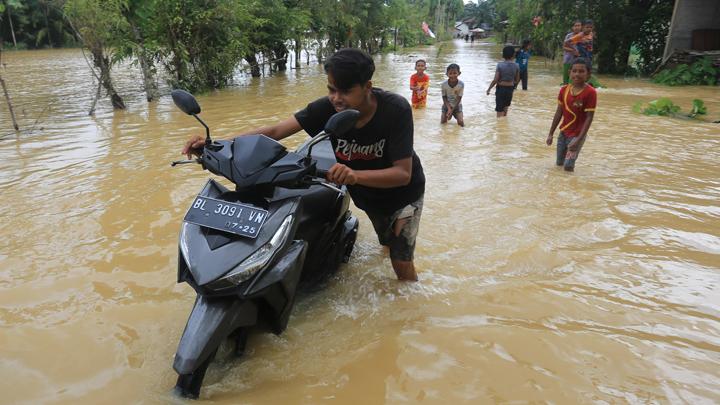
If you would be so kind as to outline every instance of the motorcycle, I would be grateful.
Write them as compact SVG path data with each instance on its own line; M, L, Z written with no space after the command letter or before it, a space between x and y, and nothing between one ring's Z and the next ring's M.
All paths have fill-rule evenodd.
M192 95L182 90L174 90L171 97L178 108L197 119L206 129L205 143L196 159L175 161L171 164L199 163L205 169L230 181L236 187L228 189L211 177L194 199L184 218L180 231L177 282L188 284L198 293L175 355L173 366L178 375L175 391L183 397L198 398L206 371L221 344L228 338L235 340L235 354L243 354L249 328L261 323L267 325L273 333L280 334L286 328L300 282L316 282L335 272L342 262L347 264L356 239L359 220L348 210L350 198L345 186L338 186L325 181L325 175L336 160L328 137L343 134L355 125L359 111L347 110L333 115L321 133L310 139L294 152L288 152L282 144L264 135L248 135L229 140L211 140L209 127L199 118L200 106Z

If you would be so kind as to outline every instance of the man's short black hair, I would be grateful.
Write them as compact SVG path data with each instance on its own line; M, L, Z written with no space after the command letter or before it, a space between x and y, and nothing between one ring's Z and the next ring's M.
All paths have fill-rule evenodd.
M589 25L594 26L594 24L593 20L589 19L585 19L587 20L583 20L582 23L583 26Z
M586 58L582 57L576 57L571 61L571 65L582 64L586 66L588 73L591 73L592 68L590 60Z
M459 74L460 73L461 73L459 64L454 63L452 63L448 65L446 69L446 73L450 71L451 70L457 70Z
M506 46L505 46L502 51L502 55L504 59L509 59L513 57L515 53L515 49L514 46L510 45Z
M522 46L520 46L524 49L525 48L533 42L529 39L524 39L522 42Z
M374 62L371 56L367 53L359 49L349 48L344 48L336 52L328 59L324 65L325 72L333 77L336 87L341 90L346 90L358 85L363 85L372 79L375 68Z

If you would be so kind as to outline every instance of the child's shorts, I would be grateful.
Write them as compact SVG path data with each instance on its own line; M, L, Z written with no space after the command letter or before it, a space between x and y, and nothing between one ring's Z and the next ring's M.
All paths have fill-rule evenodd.
M453 116L456 120L458 119L458 115L462 113L463 112L462 108L462 104L460 102L453 110ZM447 115L448 110L444 103L443 104L441 110L441 118L444 119Z
M376 214L366 212L372 223L378 238L380 244L389 248L391 259L402 261L412 261L414 256L415 244L421 216L424 196L420 196L417 200L404 207L390 215ZM407 217L407 221L402 228L400 233L397 237L392 230L396 221Z
M505 108L510 106L512 101L514 86L497 86L495 94L496 98L496 107L495 112L504 112Z

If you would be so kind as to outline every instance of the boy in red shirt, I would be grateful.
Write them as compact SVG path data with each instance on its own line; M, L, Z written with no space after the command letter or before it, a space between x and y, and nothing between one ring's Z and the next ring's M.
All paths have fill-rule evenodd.
M411 100L413 108L422 108L426 106L427 95L429 84L429 76L423 72L426 70L426 62L422 59L416 60L415 67L416 73L410 76L410 89L413 91Z
M562 123L557 144L557 157L556 164L563 167L567 171L574 171L575 162L582 147L593 119L596 106L597 96L595 89L587 83L591 74L591 66L589 61L583 58L577 58L572 61L570 73L571 83L561 88L558 97L558 106L546 141L547 145L552 145L553 135L562 117Z

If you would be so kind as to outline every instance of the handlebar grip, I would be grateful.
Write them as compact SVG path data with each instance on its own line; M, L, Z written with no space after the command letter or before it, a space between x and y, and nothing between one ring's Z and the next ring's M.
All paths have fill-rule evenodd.
M324 179L327 177L328 171L329 170L318 169L320 168L316 169L316 176Z

